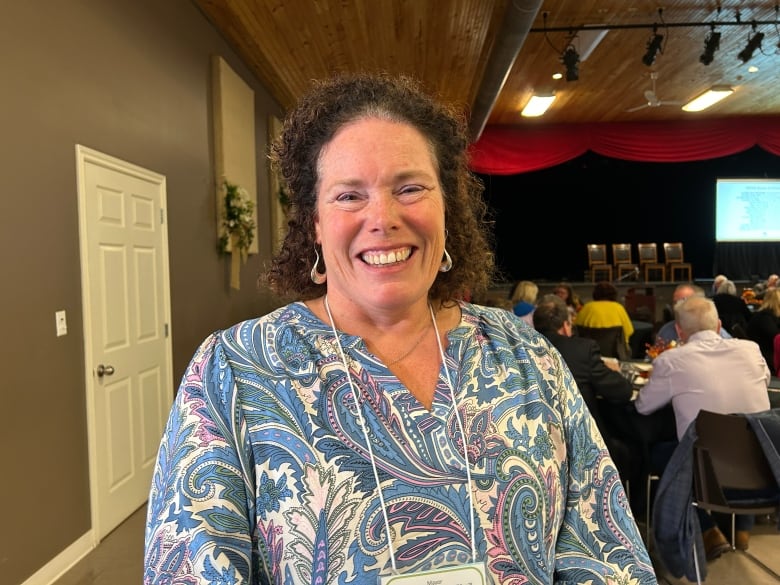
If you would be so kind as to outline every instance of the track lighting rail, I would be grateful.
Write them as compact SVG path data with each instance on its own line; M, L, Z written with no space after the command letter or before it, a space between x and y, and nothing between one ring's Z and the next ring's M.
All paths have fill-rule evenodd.
M735 26L750 27L754 28L758 26L769 25L780 25L780 20L753 20L749 21L720 21L698 22L677 22L673 23L667 22L642 23L611 25L588 25L549 27L538 27L529 29L529 33L564 32L575 33L581 31L620 30L623 29L650 29L675 28L718 27Z

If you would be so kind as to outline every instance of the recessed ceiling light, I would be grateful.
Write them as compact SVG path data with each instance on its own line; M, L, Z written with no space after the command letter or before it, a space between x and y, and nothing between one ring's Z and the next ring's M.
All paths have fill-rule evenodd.
M716 103L732 94L734 90L732 87L724 85L719 85L711 87L711 88L684 105L682 109L689 112L697 112L710 107Z
M537 117L543 115L555 99L555 95L552 93L546 93L548 94L533 95L520 114L524 117Z
M552 77L554 80L558 80L562 79L563 75L561 74L563 73L557 72L553 74Z
M752 65L748 68L748 72L753 73L755 73L759 71L759 69L757 66L753 65Z

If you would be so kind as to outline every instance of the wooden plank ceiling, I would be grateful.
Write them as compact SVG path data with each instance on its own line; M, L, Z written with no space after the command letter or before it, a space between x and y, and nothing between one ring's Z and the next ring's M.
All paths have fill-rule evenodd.
M500 91L484 113L486 124L518 125L683 119L764 115L780 115L780 31L777 26L778 12L776 1L703 0L479 0L193 0L284 108L291 106L312 80L338 71L381 70L411 74L422 79L430 90L476 115L475 103L492 82ZM551 79L554 72L566 73L560 57L569 44L583 54L587 32L571 37L583 25L620 27L609 30L587 59L579 63L579 80ZM678 105L714 85L729 84L737 90L731 97L708 110L695 114L683 112ZM522 119L518 113L534 91L554 91L558 98L546 115L538 119ZM676 26L681 23L706 23L721 22L714 30L722 35L711 65L705 66L699 61L711 26ZM642 62L655 23L664 39L654 62L649 66ZM765 35L760 47L746 64L737 56L756 31ZM506 42L520 47L497 73L491 52L507 55ZM656 95L663 105L647 108L646 90L651 89L651 74L656 74ZM521 25L527 18L527 33L516 39Z

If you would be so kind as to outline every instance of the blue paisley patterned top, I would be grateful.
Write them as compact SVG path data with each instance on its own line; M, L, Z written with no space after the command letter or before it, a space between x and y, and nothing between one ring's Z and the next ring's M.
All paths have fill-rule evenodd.
M339 335L372 445L393 538L392 544L400 573L471 563L471 522L475 522L475 550L496 584L656 584L656 578L615 468L564 362L547 340L508 311L463 303L461 323L449 333L445 364L455 389L455 406L442 368L431 411L424 408L357 336ZM330 325L323 323L302 303L294 303L206 338L184 374L159 451L148 508L144 582L148 584L375 584L379 575L391 575L392 567L377 485L350 386ZM467 437L462 438L453 407L458 407ZM464 450L471 467L472 485L467 485ZM470 509L467 489L474 489L474 509Z

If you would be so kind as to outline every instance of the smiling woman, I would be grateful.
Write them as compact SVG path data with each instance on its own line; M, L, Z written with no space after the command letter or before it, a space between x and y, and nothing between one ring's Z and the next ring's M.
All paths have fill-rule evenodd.
M145 559L146 578L211 583L215 574L237 583L418 583L438 580L506 584L522 580L539 584L566 582L656 584L656 580L614 464L565 363L546 338L508 311L464 302L463 294L484 291L492 270L480 184L467 169L465 122L426 95L408 78L366 74L333 78L317 83L289 115L272 152L291 199L289 229L267 277L275 292L299 298L271 313L211 334L197 350L182 380L160 449L149 504Z

